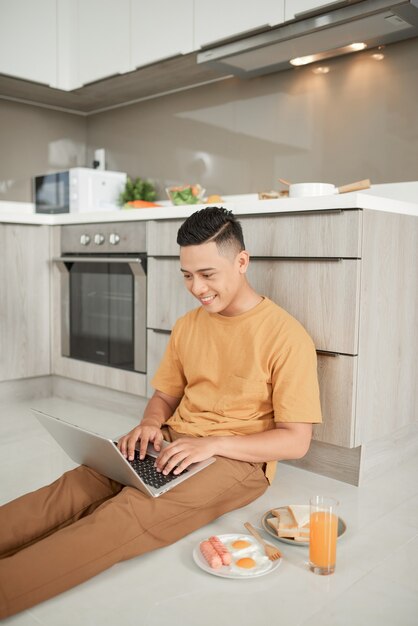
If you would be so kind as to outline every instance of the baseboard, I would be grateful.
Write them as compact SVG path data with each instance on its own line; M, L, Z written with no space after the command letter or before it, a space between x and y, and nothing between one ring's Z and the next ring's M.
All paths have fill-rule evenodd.
M302 459L289 461L284 462L305 470L319 474L357 486L359 483L361 455L361 447L354 448L350 449L317 441L312 441L309 451Z
M52 395L62 398L82 403L106 410L113 411L140 418L149 399L141 396L137 396L127 393L75 380L54 375L51 377L52 381Z
M29 400L39 398L51 397L52 393L52 383L51 376L41 376L43 377L29 378L0 382L0 404L4 404L12 402Z

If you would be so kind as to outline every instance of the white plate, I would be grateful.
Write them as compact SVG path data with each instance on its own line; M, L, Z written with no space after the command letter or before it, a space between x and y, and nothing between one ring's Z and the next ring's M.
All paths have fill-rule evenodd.
M309 545L309 538L305 541L296 541L292 538L279 537L270 526L267 522L267 519L274 517L271 510L266 512L262 518L261 523L264 530L275 539L279 541L293 545L301 546L305 546ZM338 521L338 538L345 533L347 527L345 522L339 516ZM287 507L276 507L277 510Z
M272 561L266 557L263 549L251 535L239 534L223 534L217 536L231 552L232 558L232 563L228 566L225 565L218 569L211 568L201 553L200 548L200 541L193 551L193 558L195 562L201 569L210 574L220 577L243 580L250 579L268 574L275 570L281 564L282 558ZM247 555L257 561L257 566L254 570L240 569L235 564L236 560L246 557ZM250 547L239 550L235 550L231 547L231 543L239 539L247 540L251 544Z

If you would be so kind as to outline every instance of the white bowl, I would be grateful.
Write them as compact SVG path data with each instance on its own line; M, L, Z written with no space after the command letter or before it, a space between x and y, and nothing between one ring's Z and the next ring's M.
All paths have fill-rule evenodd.
M336 188L333 184L321 183L300 183L298 184L291 184L289 187L289 197L298 197L321 196L332 195L336 193Z

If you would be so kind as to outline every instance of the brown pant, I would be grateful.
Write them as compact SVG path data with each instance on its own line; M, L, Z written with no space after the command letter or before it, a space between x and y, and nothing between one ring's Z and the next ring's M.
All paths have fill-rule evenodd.
M66 473L52 484L14 500L0 508L0 619L12 615L58 594L90 578L118 562L172 543L229 511L246 505L261 495L268 485L261 465L221 458L207 468L157 499L145 495L133 488L124 486L103 476L84 466Z

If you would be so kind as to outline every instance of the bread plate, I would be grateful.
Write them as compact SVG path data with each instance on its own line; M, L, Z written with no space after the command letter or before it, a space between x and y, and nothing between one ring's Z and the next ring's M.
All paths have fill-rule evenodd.
M305 541L300 540L296 541L295 539L291 538L279 537L274 531L268 523L267 519L274 517L272 510L268 510L263 516L261 522L262 527L270 536L279 541L290 544L290 545L305 546L309 545L309 538ZM345 533L347 528L346 524L343 519L339 517L338 520L338 538ZM284 508L286 507L276 507L276 509Z

